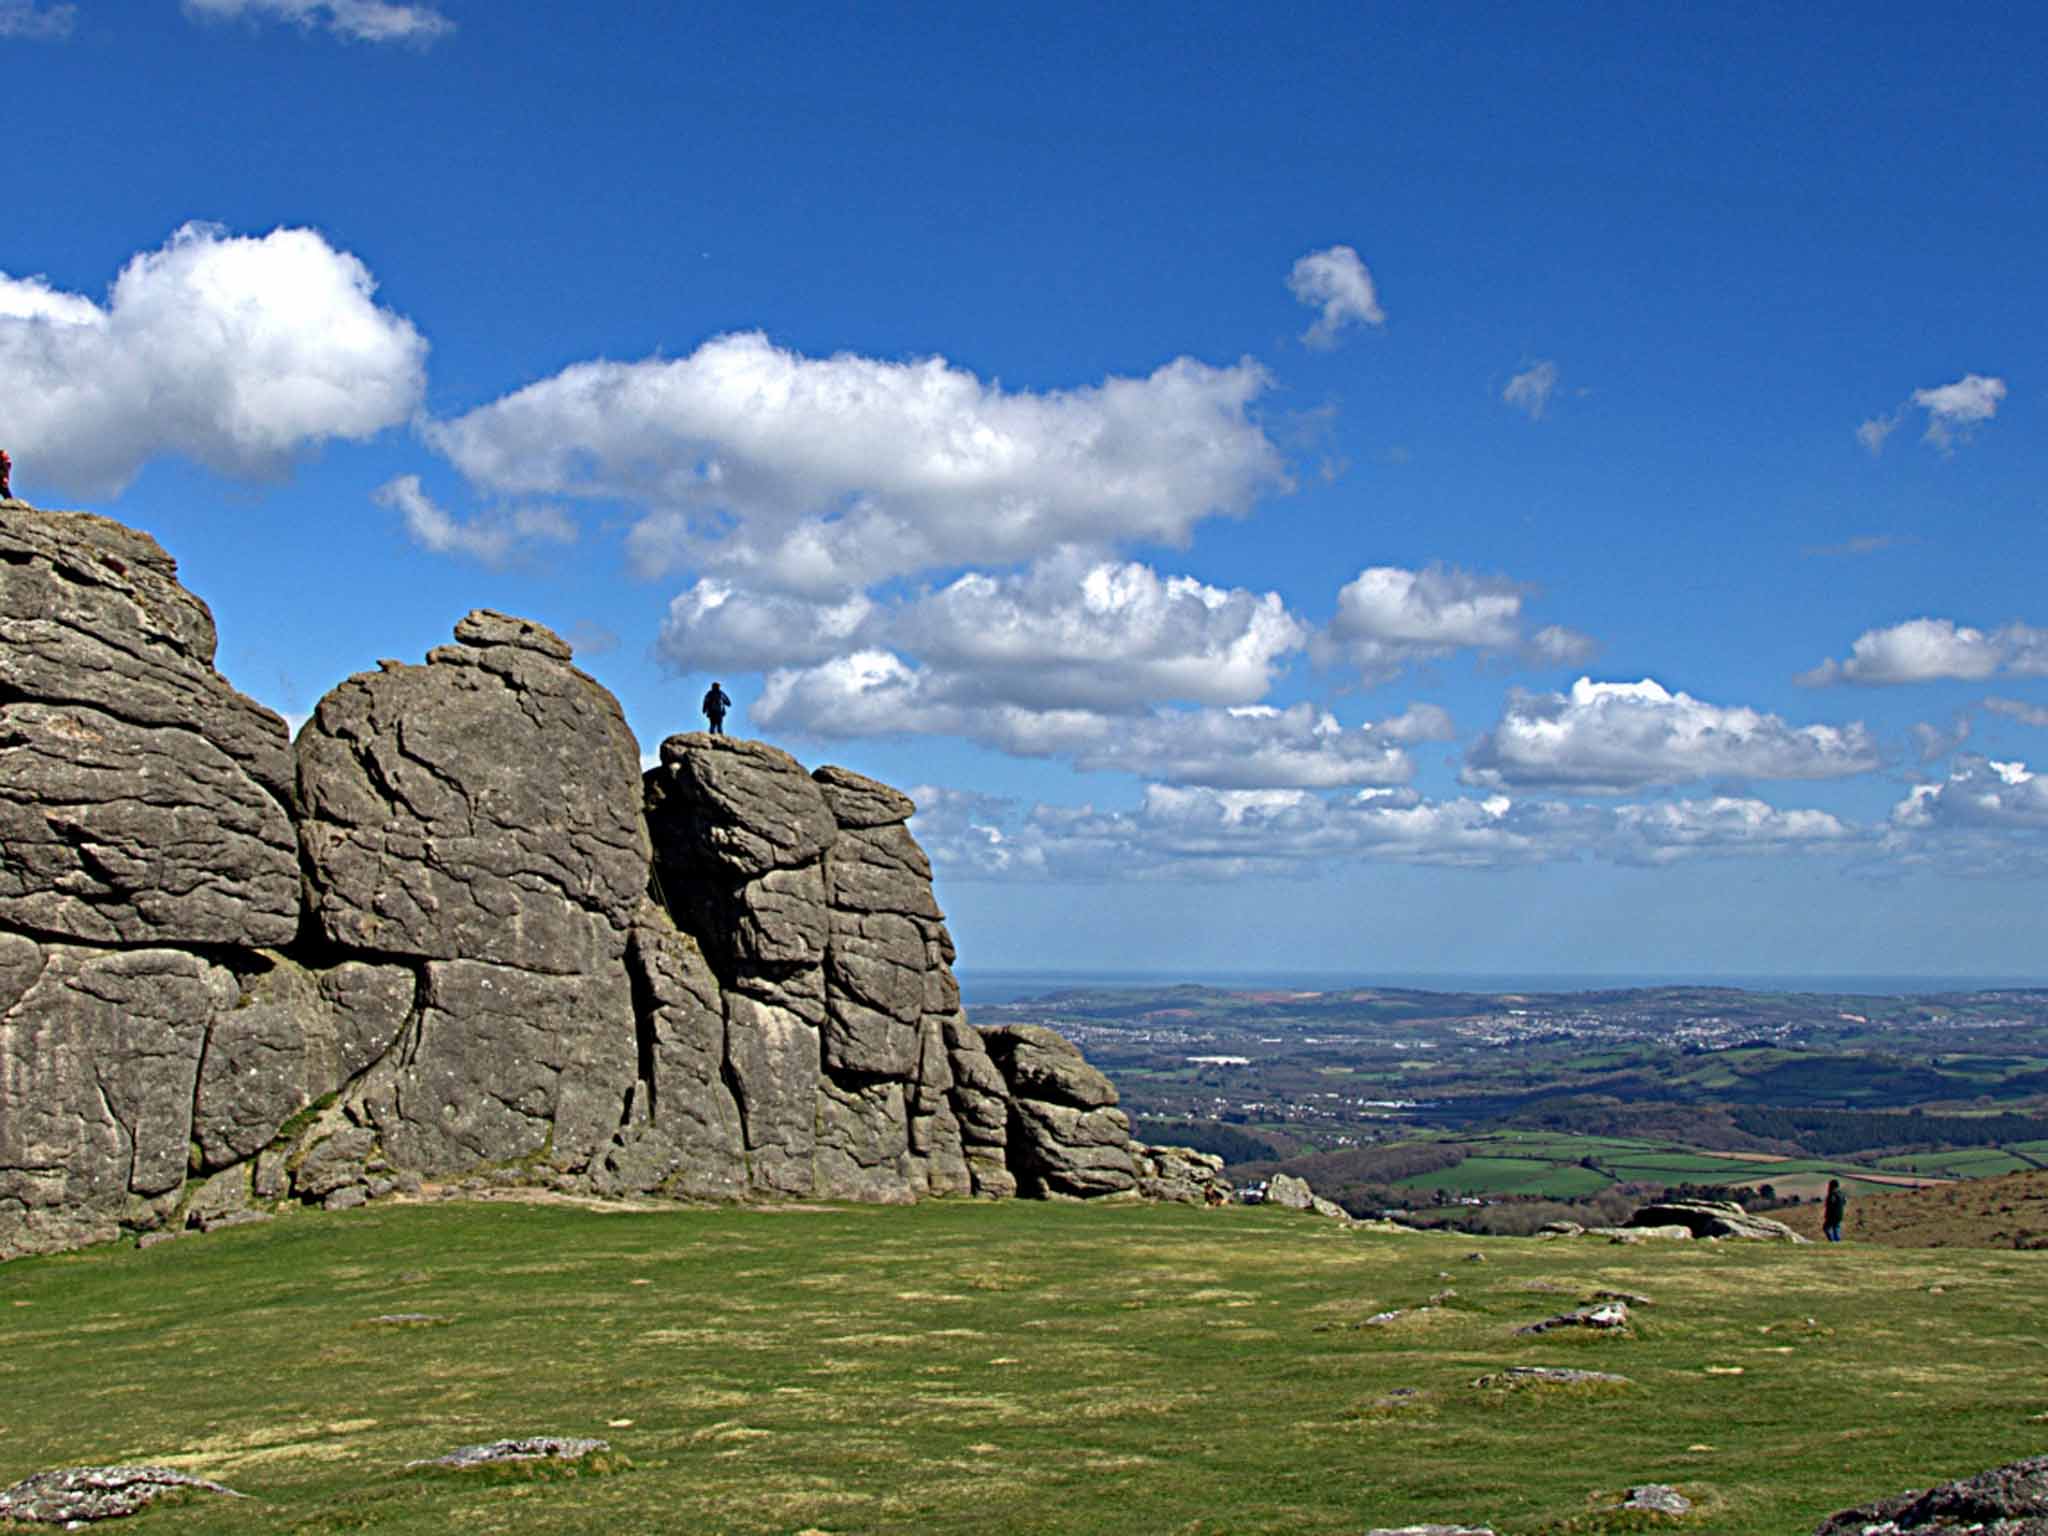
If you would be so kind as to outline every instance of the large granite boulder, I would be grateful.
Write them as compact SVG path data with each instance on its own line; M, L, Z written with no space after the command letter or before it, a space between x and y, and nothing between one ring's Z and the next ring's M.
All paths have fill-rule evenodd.
M177 583L175 562L147 535L91 514L41 512L14 503L0 508L0 924L46 936L106 944L196 943L255 947L289 942L298 930L300 882L290 808L292 789L288 736L282 719L234 690L214 669L215 631L207 606Z
M1640 1207L1627 1219L1626 1229L1648 1229L1678 1226L1687 1229L1694 1238L1743 1238L1803 1243L1808 1240L1787 1225L1772 1218L1748 1214L1740 1204L1730 1201L1696 1200L1673 1200Z
M344 949L440 960L480 961L563 978L616 970L647 880L648 846L641 811L637 746L612 695L570 664L569 646L543 627L481 609L455 626L456 644L435 648L423 667L387 663L382 671L350 677L325 697L297 742L301 827L310 911L325 939Z

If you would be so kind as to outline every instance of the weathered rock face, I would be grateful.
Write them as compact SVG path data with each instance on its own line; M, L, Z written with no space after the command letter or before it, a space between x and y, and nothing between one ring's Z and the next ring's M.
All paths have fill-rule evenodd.
M0 850L0 925L41 936L107 944L194 943L257 946L288 942L298 930L299 870L289 810L292 784L288 739L283 720L235 691L211 667L216 638L209 610L177 582L175 564L150 537L91 514L50 514L0 506Z
M1020 1025L983 1031L989 1054L1009 1091L1011 1160L1022 1194L1082 1198L1136 1191L1139 1176L1130 1150L1129 1120L1116 1105L1117 1093L1106 1077L1086 1063L1079 1050L1055 1032L1040 1026Z
M983 1102L987 1090L1001 1085L962 1015L948 966L954 951L930 887L930 865L903 824L915 810L909 799L885 785L836 767L808 775L794 759L766 744L688 732L663 742L660 766L646 774L646 806L654 850L655 886L677 923L697 933L723 998L727 1073L744 1131L749 1184L779 1194L899 1201L930 1193L1014 1193L1006 1168L977 1180L956 1092L965 1094L986 1148L1007 1146L1008 1110Z
M298 739L297 761L309 909L322 934L341 948L431 959L484 961L557 976L584 975L619 959L646 881L647 843L638 803L637 748L610 693L569 664L569 646L539 626L480 610L456 626L457 645L438 647L421 667L395 665L348 679L326 697Z
M977 1031L962 1013L949 937L904 795L852 771L804 768L768 745L694 733L669 738L647 774L616 702L544 627L479 609L419 666L389 662L330 691L293 747L281 721L215 673L213 620L153 540L106 519L4 505L0 518L0 1258L158 1227L247 1221L287 1197L340 1209L441 1175L692 1198L823 1197L889 1202L939 1195L1083 1197L1145 1190L1154 1198L1205 1197L1217 1174L1194 1154L1134 1153L1113 1086L1050 1030Z

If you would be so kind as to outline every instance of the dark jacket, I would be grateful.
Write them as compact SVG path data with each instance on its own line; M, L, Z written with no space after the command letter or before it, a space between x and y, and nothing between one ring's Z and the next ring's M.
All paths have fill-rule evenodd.
M703 713L710 717L721 717L732 707L732 701L719 686L714 685L704 696L701 707Z

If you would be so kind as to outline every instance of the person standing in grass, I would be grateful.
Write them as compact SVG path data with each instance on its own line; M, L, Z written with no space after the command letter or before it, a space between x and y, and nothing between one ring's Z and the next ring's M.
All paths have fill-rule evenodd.
M1826 1192L1823 1215L1823 1234L1829 1242L1841 1242L1841 1228L1846 1210L1846 1197L1841 1188L1839 1180L1831 1179Z

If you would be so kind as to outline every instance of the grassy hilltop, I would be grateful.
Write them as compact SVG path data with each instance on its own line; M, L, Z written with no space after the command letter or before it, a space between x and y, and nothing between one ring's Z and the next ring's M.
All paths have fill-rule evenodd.
M1725 1536L1787 1536L1843 1505L2040 1452L2048 1436L2048 1263L2039 1253L1751 1244L1556 1242L1374 1232L1276 1210L933 1202L910 1208L596 1210L510 1202L375 1207L341 1215L305 1214L140 1251L116 1246L0 1265L0 1485L51 1466L165 1461L255 1496L156 1507L140 1516L143 1532L913 1532L1345 1533L1427 1520L1490 1524L1505 1534L1662 1529L1600 1512L1601 1501L1636 1482L1672 1482L1703 1506L1683 1527ZM618 1459L564 1476L406 1471L464 1442L542 1433L607 1437ZM1602 1289L1647 1295L1629 1337L1513 1333ZM1632 1386L1497 1390L1474 1381L1521 1363L1623 1372ZM1372 1327L1365 1319L1437 1296L1436 1307Z

